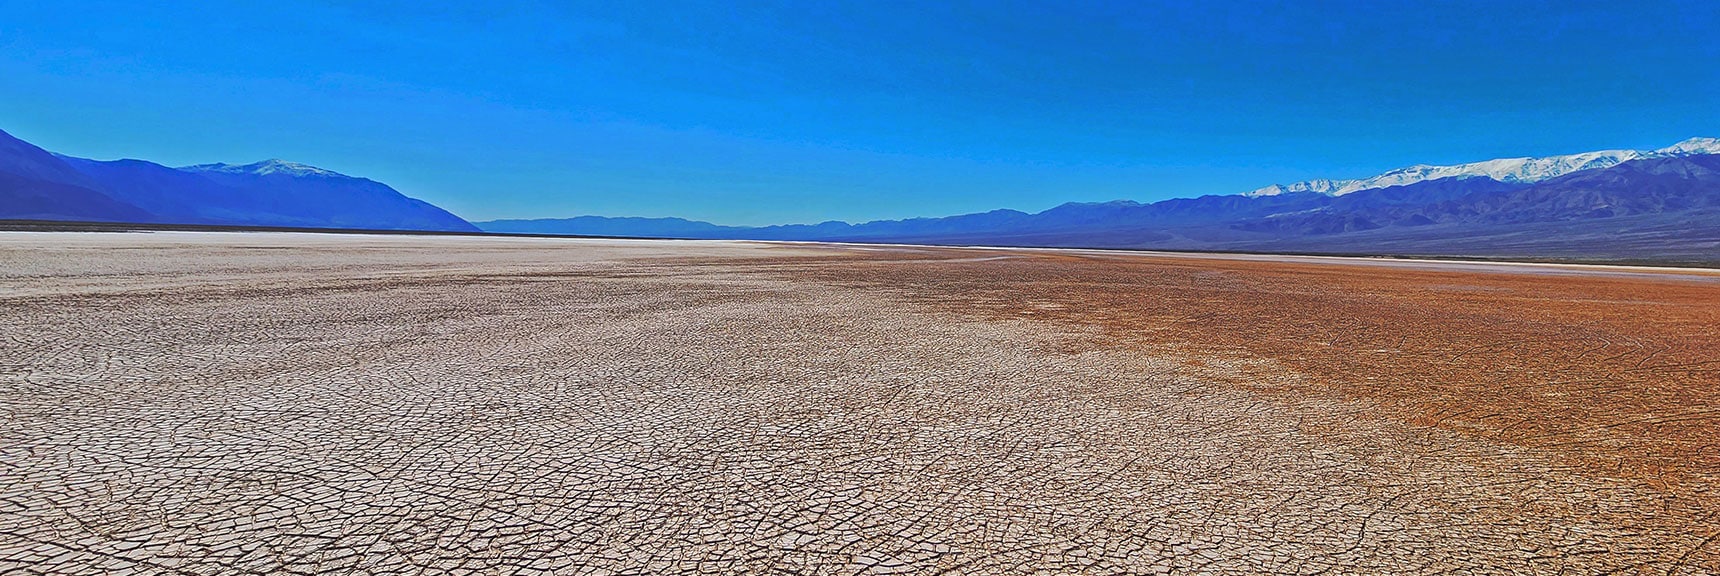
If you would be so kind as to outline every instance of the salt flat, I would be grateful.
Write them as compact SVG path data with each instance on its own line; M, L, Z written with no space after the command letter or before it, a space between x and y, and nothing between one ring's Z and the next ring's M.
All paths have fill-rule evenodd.
M1382 266L1345 261L893 246L246 233L0 233L0 573L78 573L1083 573L1340 574L1561 573L1702 574L1720 572L1720 342L1720 289L1709 272L1641 270L1552 275L1494 265Z

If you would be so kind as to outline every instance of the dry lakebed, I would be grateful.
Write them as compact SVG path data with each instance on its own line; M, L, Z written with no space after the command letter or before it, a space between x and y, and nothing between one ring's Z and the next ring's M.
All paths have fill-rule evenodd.
M1720 273L1709 270L1087 251L730 242L281 233L140 233L0 232L0 574L1717 574L1720 563Z

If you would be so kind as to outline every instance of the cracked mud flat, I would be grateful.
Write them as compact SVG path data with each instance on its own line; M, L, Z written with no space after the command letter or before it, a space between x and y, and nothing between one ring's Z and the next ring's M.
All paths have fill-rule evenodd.
M0 573L430 573L685 574L701 573L1702 574L1720 573L1720 343L1720 277L1708 272L1544 273L1546 269L1065 252L727 243L267 234L0 233Z

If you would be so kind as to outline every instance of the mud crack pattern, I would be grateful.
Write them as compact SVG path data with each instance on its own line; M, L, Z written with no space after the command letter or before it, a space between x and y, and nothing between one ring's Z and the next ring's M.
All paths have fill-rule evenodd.
M0 572L26 574L813 574L1180 573L1197 574L1712 573L1720 569L1713 515L1691 498L1641 481L1587 474L1534 446L1498 442L1382 416L1380 405L1347 393L1278 394L1235 383L1238 377L1263 378L1260 364L1194 350L1120 346L1114 333L1094 324L950 310L911 285L817 279L820 268L972 262L1011 268L966 251L733 244L260 235L31 235L0 240L0 407ZM1274 379L1316 378L1279 365Z

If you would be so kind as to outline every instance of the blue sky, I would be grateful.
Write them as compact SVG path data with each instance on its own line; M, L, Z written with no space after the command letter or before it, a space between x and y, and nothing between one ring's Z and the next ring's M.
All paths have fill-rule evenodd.
M0 129L60 153L97 158L138 157L173 165L283 158L380 180L472 219L598 215L680 216L729 224L870 220L1014 208L1035 212L1067 201L1142 200L1235 192L1314 177L1361 177L1404 165L1619 148L1656 148L1696 135L1720 137L1720 9L1708 2L970 2L890 1L491 3L481 7L414 2L47 2L0 0Z

